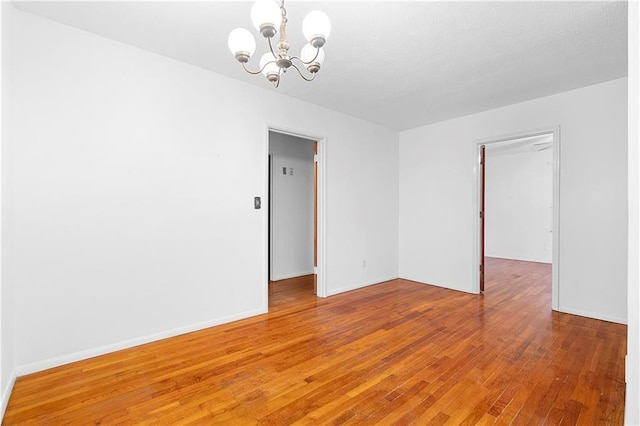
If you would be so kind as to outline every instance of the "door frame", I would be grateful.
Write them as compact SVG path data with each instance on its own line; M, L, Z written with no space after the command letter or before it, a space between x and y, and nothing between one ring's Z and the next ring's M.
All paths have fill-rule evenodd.
M552 245L552 309L558 311L560 306L559 293L560 284L559 275L560 255L559 251L560 233L559 221L560 201L560 155L561 149L560 126L556 125L532 131L509 134L474 140L473 147L473 168L474 178L472 206L472 225L474 240L472 255L472 292L480 294L480 254L481 250L479 213L480 209L480 146L509 141L516 139L552 134L553 138L552 148L553 152L553 180Z
M269 133L273 132L318 142L318 152L317 156L318 168L317 197L318 202L317 221L317 261L318 265L315 269L317 284L317 297L328 297L326 282L326 198L326 181L327 168L326 161L326 137L302 130L294 129L278 125L267 123L265 127L264 146L264 151L263 155L265 171L264 178L264 192L268 208L263 210L264 231L263 236L264 258L263 278L264 288L264 298L265 311L268 311L268 288L269 278L268 273L269 265L269 211L271 204L269 197Z
M479 191L479 242L479 292L484 292L485 286L485 261L486 237L485 239L486 223L485 217L486 203L486 145L483 144L479 146L480 161L479 168Z

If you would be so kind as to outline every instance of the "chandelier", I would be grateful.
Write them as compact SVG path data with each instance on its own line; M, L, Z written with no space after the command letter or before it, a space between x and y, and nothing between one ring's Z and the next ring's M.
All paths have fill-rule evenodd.
M303 34L309 43L303 47L299 56L289 56L290 45L287 39L286 26L288 22L284 5L284 0L279 5L273 0L257 0L253 5L251 11L251 19L254 26L267 40L269 51L262 56L259 62L259 68L256 72L247 68L247 63L256 50L256 43L252 34L246 28L236 28L229 34L228 41L229 49L247 73L255 75L262 73L277 89L282 76L289 68L294 68L305 81L312 81L321 67L325 58L323 46L326 42L331 30L331 26L328 16L323 12L315 10L308 13L305 17L302 24ZM274 50L272 39L276 34L279 27L280 39ZM308 72L307 77L299 67L304 67Z

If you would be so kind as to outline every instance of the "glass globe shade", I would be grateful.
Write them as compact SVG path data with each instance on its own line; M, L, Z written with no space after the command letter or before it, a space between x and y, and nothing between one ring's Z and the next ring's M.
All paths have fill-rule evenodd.
M315 10L308 13L303 20L303 33L306 39L311 42L315 37L320 37L326 41L330 35L331 29L331 24L327 15L321 11Z
M323 48L318 49L309 44L307 44L302 48L300 57L304 63L310 63L313 59L313 63L318 63L316 64L322 65L324 61L325 57L325 53ZM315 56L317 51L317 57Z
M243 28L236 28L229 34L228 41L228 46L232 54L236 55L236 53L241 52L247 52L251 56L255 51L256 47L256 43L254 38L252 34L247 30Z
M254 26L257 30L261 32L261 26L266 25L272 26L277 31L280 26L282 17L280 8L274 0L257 0L253 5L251 9L251 19Z
M279 73L279 68L275 62L276 59L274 57L270 52L266 52L261 58L259 63L262 70L262 74L266 76L271 73ZM266 67L265 64L269 64Z

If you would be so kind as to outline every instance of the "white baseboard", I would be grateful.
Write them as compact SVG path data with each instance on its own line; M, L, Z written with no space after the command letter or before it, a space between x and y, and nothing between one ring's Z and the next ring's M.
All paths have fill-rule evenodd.
M293 278L309 275L312 275L314 272L312 268L310 271L306 271L293 273L274 275L271 278L272 281L276 281Z
M560 306L557 312L560 312L589 318L611 322L616 323L623 324L627 325L627 318L622 318L614 317L591 312L583 311L571 308Z
M0 420L3 419L16 379L17 378L15 369L10 374L8 382L6 386L2 391L2 398L0 408Z
M498 255L485 254L485 257L501 259L507 260L511 260L529 262L537 263L552 264L552 260L550 260L546 258L527 258L514 256Z
M393 280L399 278L396 276L391 277L383 277L378 279L370 280L356 284L351 286L343 287L329 291L327 295L330 296L366 287L388 281Z
M15 369L15 376L22 376L66 364L90 358L156 341L200 330L266 313L265 309L259 309L225 317L217 318L207 321L165 331L100 347L61 356L20 366Z
M461 292L471 294L480 294L477 292L472 291L468 288L458 287L457 286L441 284L433 282L427 282L418 278L413 278L409 276L401 276L400 279L404 279L406 280L415 282L420 284L432 286L441 288Z

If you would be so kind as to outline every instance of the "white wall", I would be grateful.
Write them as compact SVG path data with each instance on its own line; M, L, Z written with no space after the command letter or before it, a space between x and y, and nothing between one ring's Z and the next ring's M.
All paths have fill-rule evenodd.
M10 234L10 227L11 223L8 206L10 202L10 164L11 153L9 149L10 145L6 143L11 135L11 118L10 101L12 97L10 68L8 61L1 57L0 76L0 136L2 143L0 150L0 272L0 419L3 416L15 378L14 365L13 314L13 283L6 278L6 265L11 262L9 247L11 243ZM0 51L5 52L10 44L13 7L7 2L0 2Z
M397 277L398 171L398 132L277 94L265 81L265 90L197 68L15 10L11 50L1 52L10 60L14 79L11 189L13 224L12 261L6 274L15 289L15 364L20 374L173 334L256 314L266 310L266 254L267 211L253 209L253 196L266 196L267 180L266 123L326 137L327 233L326 283L330 294ZM362 258L367 256L368 268L362 268Z
M640 114L639 104L640 94L640 68L639 64L640 50L640 4L636 2L629 2L628 11L629 90L628 103L628 146L629 212L628 216L629 224L629 239L628 244L629 250L628 273L628 319L626 379L625 425L640 425L640 267L640 141L640 136L638 118Z
M547 97L402 132L400 138L400 277L471 292L472 262L474 238L472 226L475 216L472 197L474 181L473 141L496 136L528 132L559 125L561 137L559 251L559 306L561 311L624 323L627 319L626 293L627 263L627 79L623 78Z
M486 161L485 196L485 256L527 261L552 263L552 253L553 155L552 148L541 151L534 150L502 155L487 148Z
M314 142L309 140L270 131L269 149L272 157L272 189L270 201L272 229L271 240L271 280L280 280L313 273L314 231ZM287 174L282 174L284 168Z

